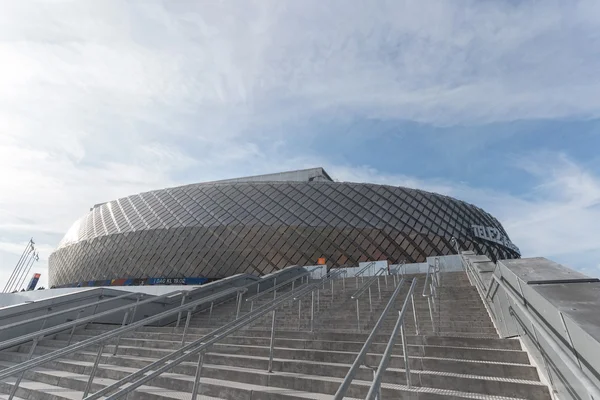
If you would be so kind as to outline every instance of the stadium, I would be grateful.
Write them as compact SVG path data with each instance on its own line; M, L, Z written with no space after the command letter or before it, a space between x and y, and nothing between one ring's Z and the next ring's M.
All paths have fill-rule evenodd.
M323 261L331 268L367 261L386 260L392 264L424 262L428 256L455 254L456 250L450 240L455 237L461 248L472 250L493 260L519 258L519 252L498 220L478 207L447 196L409 188L363 183L335 182L322 167L304 170L181 186L142 193L96 205L89 212L74 223L49 259L50 284L55 287L157 284L197 284L242 273L265 275L291 265L314 265Z

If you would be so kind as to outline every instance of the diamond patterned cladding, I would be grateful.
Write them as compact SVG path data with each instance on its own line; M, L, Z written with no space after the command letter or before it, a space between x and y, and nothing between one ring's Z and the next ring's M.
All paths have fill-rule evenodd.
M493 259L519 257L513 251L497 244L473 238L470 234L472 224L494 227L507 234L496 218L477 207L449 197L413 189L380 185L330 182L254 182L246 183L199 184L148 192L123 198L98 206L78 221L77 240L64 240L50 258L49 267L51 285L58 285L101 279L180 276L220 278L240 273L266 274L293 264L306 265L315 264L319 257L325 257L331 267L378 259L386 259L392 262L423 262L427 256L453 254L450 238L457 237L463 247L489 256Z

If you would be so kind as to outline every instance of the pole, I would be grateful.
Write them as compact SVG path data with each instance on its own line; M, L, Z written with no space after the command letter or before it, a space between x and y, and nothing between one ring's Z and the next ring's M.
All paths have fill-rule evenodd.
M272 368L273 364L274 344L275 329L276 315L276 311L277 310L273 309L272 314L272 324L271 331L270 344L269 355L268 372L271 373L273 372Z
M33 245L32 247L25 257L24 259L18 267L18 270L16 271L8 289L7 292L11 292L13 291L18 290L18 283L21 278L22 273L24 272L31 259L32 259L34 254Z
M22 276L21 282L20 283L16 289L17 290L19 290L19 288L22 288L26 280L27 275L28 275L31 270L34 261L39 261L39 253L34 253L33 257L31 257L28 267L26 271Z
M3 290L4 293L6 293L12 280L13 280L15 273L20 265L23 261L26 256L27 252L27 250L31 248L32 244L31 245L32 241L30 238L30 240L27 244L12 273L9 278Z

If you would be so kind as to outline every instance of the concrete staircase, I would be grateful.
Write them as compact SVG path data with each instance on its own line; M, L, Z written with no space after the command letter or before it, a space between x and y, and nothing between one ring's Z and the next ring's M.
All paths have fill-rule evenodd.
M237 332L211 348L204 360L199 398L240 400L273 399L329 399L335 393L394 290L393 280L389 276L387 286L381 277L381 301L375 283L372 288L373 310L371 314L367 293L359 304L361 319L360 332L357 327L356 304L350 297L355 291L354 279L345 280L345 292L341 280L334 281L333 292L329 284L315 296L315 313L314 332L310 332L311 295L305 296L300 307L298 302L287 304L277 311L273 373L267 373L271 327L271 313L257 320L248 328ZM411 388L407 386L402 348L398 340L382 386L382 398L431 399L550 399L548 388L540 382L536 368L531 365L518 340L499 338L480 298L463 273L444 274L437 302L439 309L432 324L426 297L421 297L425 275L414 276L419 279L415 299L420 332L417 336L412 313L407 314L408 349L411 372ZM117 356L112 356L113 344L105 347L92 389L92 393L181 347L183 327L147 327L122 337ZM47 400L80 399L99 348L89 348L26 373L17 393L19 398ZM196 356L134 391L129 399L189 399L196 369ZM187 343L234 319L237 307L233 301L215 307L211 316L206 312L196 314L192 319L186 337ZM378 364L398 314L390 312L367 357L366 363L372 367ZM365 398L374 375L372 369L362 366L347 395L350 398ZM31 346L25 345L0 353L0 369L25 361ZM67 332L41 341L35 351L36 356L66 346L68 337ZM111 330L112 326L92 324L76 332L74 342ZM401 307L409 286L408 281L397 299L397 308ZM8 393L14 380L0 383L0 393ZM253 305L255 309L273 298L267 295ZM248 312L250 305L243 303L242 313Z

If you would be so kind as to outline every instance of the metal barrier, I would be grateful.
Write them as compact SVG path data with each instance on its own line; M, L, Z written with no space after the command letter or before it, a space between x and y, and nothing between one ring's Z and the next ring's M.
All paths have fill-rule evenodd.
M364 274L367 270L377 264L373 261L371 262L370 262L366 265L354 275L356 277L354 278L358 278L360 275L362 278L362 282L360 283L364 283ZM356 283L356 287L358 290L358 279L356 279Z
M145 295L143 293L135 292L131 292L123 295L113 297L103 300L99 300L93 303L75 307L52 313L48 313L45 315L36 317L6 325L0 327L0 332L10 329L17 328L21 326L37 322L42 321L41 327L39 331L43 330L45 328L47 320L54 317L74 312L78 312L75 321L79 319L81 314L88 308L94 308L92 315L95 315L97 310L100 305L135 296L139 298ZM52 307L45 307L50 311ZM95 295L92 297L95 298L99 296ZM56 308L56 305L52 306Z
M94 400L103 397L107 400L121 398L154 378L171 369L192 356L198 355L198 360L191 398L195 400L200 390L200 384L201 372L206 351L214 344L240 329L245 327L272 311L271 343L268 370L272 371L274 332L276 310L279 306L287 302L295 296L300 297L312 292L316 288L321 285L322 281L326 282L333 278L333 274L329 274L314 283L306 285L294 293L289 292L277 298L249 313L216 330L145 367L109 386L89 396L84 396L84 400ZM111 395L107 395L120 387L122 389ZM125 388L121 387L127 384Z
M394 305L397 297L406 279L403 278L392 294L386 306L364 344L362 348L335 394L333 398L335 400L342 400L350 386L360 366L363 365L365 359L369 348L373 342L378 331L381 327L389 311Z
M380 390L383 376L388 366L399 331L401 336L404 360L407 387L411 388L410 371L410 364L406 334L404 327L404 321L410 298L416 325L417 325L416 311L414 301L414 290L417 283L417 279L413 279L410 288L406 297L391 335L379 365L370 389L366 397L367 400L380 400L382 399ZM417 334L418 336L418 327Z
M31 360L34 351L39 341L50 334L59 332L81 323L94 321L92 317L85 318L32 334L26 335L27 341L22 338L14 339L0 343L0 348L11 347L33 339L32 347L29 352L27 361L0 371L0 381L14 375L20 374L9 395L9 400L12 400L26 371L54 360L71 354L94 344L101 344L95 364L96 366L108 339L117 339L113 355L117 355L119 339L123 334L148 324L171 316L182 311L188 311L188 319L186 323L186 331L189 325L190 310L195 309L197 305L205 304L233 293L234 291L247 289L233 288L220 293L191 302L187 304L126 325L130 309L138 306L157 299L149 299L138 303L134 306L127 306L101 313L94 317L110 314L128 309L125 314L122 326L114 330L52 352ZM175 295L171 293L158 297L163 298ZM94 378L91 374L89 386Z
M286 286L291 283L293 292L295 288L295 283L301 278L301 284L305 283L304 282L304 278L306 278L306 284L309 280L310 274L320 268L313 268L313 269L297 276L296 276L278 284L276 284L270 288L262 292L260 292L250 297L246 298L245 302L251 301L250 311L252 311L254 307L254 301L265 296L265 295L274 292L273 298L276 298L277 290Z
M334 295L333 288L333 284L334 280L342 276L343 284L343 289L345 292L345 276L348 272L345 270L341 270L337 269L329 273L318 281L318 285L311 291L311 303L310 326L310 331L314 333L315 311L315 292L317 293L316 298L317 312L320 312L320 289L322 282L326 277L325 284L327 280L331 281L332 285L332 294L331 292L332 302L333 302ZM301 324L302 298L299 296L293 298L293 302L298 301L298 330L300 330Z
M440 281L439 276L440 271L439 262L439 258L436 256L434 265L429 264L427 273L423 289L422 296L423 297L427 298L428 305L430 317L432 325L433 333L435 334L437 333L433 314L436 308L437 289ZM430 293L426 293L428 288Z
M190 302L185 304L186 297L190 295L188 291L179 290L159 296L153 297L143 301L138 301L133 305L127 305L73 321L62 324L0 343L0 350L32 341L32 346L29 352L26 362L0 371L0 380L14 375L21 374L12 388L8 399L12 400L24 375L27 370L72 353L93 344L100 343L101 345L98 354L101 355L107 340L116 339L113 355L117 354L121 336L126 333L148 324L170 317L177 314L177 322L175 327L179 327L182 312L188 312L182 338L183 347L192 314L198 306L210 303L211 314L214 302L233 293L237 293L238 312L235 319L239 316L239 306L242 294L248 291L249 287L257 284L257 282L251 282L246 285L225 290L210 296ZM77 326L93 322L101 318L124 311L121 327L114 330L75 344L70 345L71 339ZM38 343L46 336L64 331L71 328L68 347L31 360ZM136 310L139 306L164 299L176 297L182 295L182 300L180 306L144 319L140 321L134 322ZM94 376L91 376L89 386Z
M360 318L359 301L361 296L368 290L369 296L369 300L370 312L373 313L372 302L372 294L371 287L376 280L378 285L379 300L381 300L381 284L379 278L385 270L380 270L372 277L357 290L350 298L356 301L357 328L360 333L361 329L360 322Z

